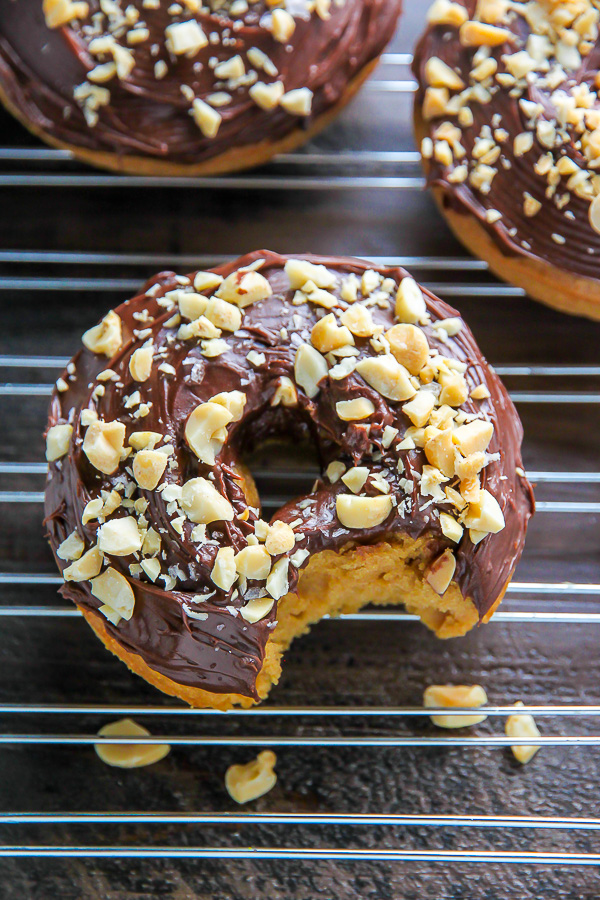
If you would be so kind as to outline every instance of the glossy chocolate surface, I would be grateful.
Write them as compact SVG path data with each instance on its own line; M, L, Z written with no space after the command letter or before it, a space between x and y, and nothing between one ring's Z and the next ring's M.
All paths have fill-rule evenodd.
M90 0L90 16L53 31L46 26L41 0L5 0L0 5L0 86L15 109L32 126L60 142L95 151L138 155L181 163L200 163L236 146L242 148L263 141L274 142L298 127L310 128L314 119L338 103L349 81L380 54L392 35L400 9L399 0L345 0L341 4L332 3L327 19L308 12L305 0L296 0L287 6L295 21L295 31L287 43L277 42L262 23L271 10L262 0L250 5L246 13L229 16L227 3L219 11L191 13L186 9L176 18L168 13L166 0L155 10L144 8L142 0L122 4L137 8L151 35L146 41L132 47L136 65L126 79L114 78L100 86L110 90L110 104L100 108L97 125L90 127L72 93L99 61L88 53L90 17L99 7L99 0ZM279 107L263 111L251 98L244 84L230 91L231 102L217 108L222 120L216 137L206 139L190 115L191 102L182 94L182 85L202 100L228 88L217 85L213 71L215 59L221 62L239 54L247 72L257 71L257 81L283 81L286 92L307 87L313 94L311 115L302 118ZM165 45L165 29L171 22L197 20L212 42L191 58L170 55ZM278 73L268 75L254 68L246 53L254 47L268 56ZM154 75L156 62L166 63L169 72L159 80Z
M398 404L387 401L355 372L340 380L323 379L318 395L312 400L298 387L298 406L288 409L270 404L282 375L294 379L294 361L298 343L309 340L319 309L310 303L294 306L285 267L286 257L262 250L215 270L224 276L257 260L265 260L260 270L272 288L272 296L245 308L242 328L227 337L228 351L213 360L202 356L197 342L176 340L176 329L165 324L174 313L159 306L158 299L181 285L174 273L165 272L148 281L144 292L116 309L123 323L123 341L117 356L110 360L84 349L73 358L74 370L62 373L69 389L53 394L49 425L69 421L74 427L69 455L50 465L46 494L46 522L53 550L76 528L89 546L96 542L97 521L81 526L83 507L103 489L110 489L122 474L103 476L91 466L82 449L81 409L94 408L102 419L123 421L128 433L144 428L171 436L178 466L165 472L165 480L180 483L210 470L191 453L183 437L184 426L191 410L221 391L243 390L247 400L242 419L228 427L228 438L214 466L214 482L240 515L249 507L234 466L253 446L270 436L307 437L317 445L324 469L334 459L385 473L393 495L407 500L405 512L398 505L380 526L363 530L344 528L336 515L336 495L347 488L322 476L311 496L290 502L272 518L296 523L297 548L307 549L309 556L321 550L377 541L400 534L426 537L428 559L454 544L442 535L437 514L449 508L419 494L419 479L425 459L423 450L401 450L381 445L385 426L398 427L400 440L410 423ZM109 632L124 648L140 655L148 665L177 682L220 693L235 692L256 698L255 681L263 662L266 644L277 619L277 603L266 618L250 626L237 612L247 600L265 593L249 580L245 594L216 590L209 576L219 546L244 547L259 513L251 508L247 521L218 522L208 527L210 541L200 544L191 539L192 522L186 521L182 536L173 529L161 493L139 490L149 502L146 518L162 535L165 558L162 566L177 577L177 587L165 591L142 575L131 579L128 567L134 557L111 557L111 561L130 581L136 597L134 617L115 626L104 623ZM505 516L506 528L474 545L465 534L456 550L456 579L464 596L472 598L482 618L498 598L520 555L533 503L529 482L517 471L521 466L522 425L504 386L482 356L467 325L445 343L434 330L437 320L459 315L450 306L425 292L431 322L424 330L431 348L468 365L465 376L470 389L484 383L491 397L481 400L468 399L461 409L472 414L481 413L495 425L489 454L500 453L482 471L482 485L495 496ZM175 375L164 375L154 365L150 379L140 386L131 379L128 366L132 352L146 340L150 330L155 349L175 370ZM360 396L371 400L376 410L366 421L346 422L337 417L335 403ZM355 259L306 257L342 276L376 267ZM64 584L62 593L85 609L97 610L100 605L85 582ZM141 422L124 405L124 398L138 388L153 406ZM121 380L105 383L105 395L93 399L98 373L110 366ZM393 308L371 307L373 319L387 329L394 323ZM375 268L398 284L407 274L403 269ZM373 355L367 339L355 339L361 356ZM298 580L295 566L290 566L290 591ZM246 355L253 350L265 356L250 364ZM190 610L209 614L204 622L189 614ZM367 481L364 492L375 495L378 491ZM140 325L144 309L153 318ZM398 473L397 460L403 460L404 474Z
M549 149L540 142L536 131L526 127L528 119L519 103L521 96L511 96L509 88L503 88L495 83L493 99L485 105L472 101L473 125L462 128L462 143L469 159L482 127L500 128L508 132L489 192L484 194L465 183L458 184L448 181L449 169L434 159L426 161L428 184L440 187L444 193L444 201L455 211L474 215L504 253L543 260L576 274L597 280L600 260L600 235L591 226L588 218L590 202L571 191L568 203L561 208L547 197L548 180L534 171L534 165ZM437 57L455 70L468 86L476 47L462 47L456 27L429 24L417 45L412 69L420 84L415 99L416 109L421 109L426 89L425 65L430 58ZM560 88L567 91L571 85L586 84L594 91L600 58L600 42L596 43L579 70L571 72ZM511 22L501 24L517 37L520 44L512 46L507 43L492 49L491 55L498 61L498 72L506 71L501 57L508 52L513 53L526 43L529 30L522 16L515 16ZM556 117L549 91L534 83L522 94L522 99L541 104L544 109L541 119L550 122ZM555 154L555 160L565 155L583 169L587 161L576 145L579 136L573 131L572 140ZM513 138L528 130L533 134L532 149L520 157L514 154ZM523 212L525 191L543 205L538 215L529 217ZM442 121L457 123L456 117L442 116L424 124L429 136ZM473 17L476 5L475 0L456 0ZM486 216L486 210L497 210L502 215L498 221L490 222ZM556 191L556 199L568 193L565 177Z

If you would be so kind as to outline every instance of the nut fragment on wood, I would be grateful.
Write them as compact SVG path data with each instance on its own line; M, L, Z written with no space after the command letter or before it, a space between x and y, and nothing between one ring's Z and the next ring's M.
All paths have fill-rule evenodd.
M112 744L97 743L93 746L100 759L108 765L121 768L134 768L154 764L167 756L171 749L169 744ZM130 718L125 718L102 727L97 734L103 737L150 737L150 732Z
M225 777L225 786L232 799L239 804L250 802L267 793L275 786L277 779L274 769L277 759L275 754L271 751L262 751L255 759L244 765L240 764L233 765L228 768Z
M431 685L424 691L423 700L424 708L476 708L486 704L489 700L483 687L479 685ZM476 714L474 715L432 715L431 720L436 726L449 729L465 727L478 724L487 718L487 714Z
M505 732L508 737L519 738L534 738L540 736L540 732L532 715L526 714L521 715L513 715L507 718L505 725ZM515 757L520 763L525 764L531 760L541 747L538 745L513 745L511 749ZM515 705L517 707L523 707L522 701L518 701Z

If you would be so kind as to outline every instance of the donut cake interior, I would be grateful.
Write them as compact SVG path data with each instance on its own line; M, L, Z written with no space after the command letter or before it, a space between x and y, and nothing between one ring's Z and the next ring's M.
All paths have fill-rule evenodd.
M263 0L187 0L183 4L132 0L23 0L0 3L0 99L35 135L91 164L136 175L209 175L259 165L277 153L289 152L324 128L369 75L393 33L400 10L400 0L297 0L268 3Z
M46 522L51 545L64 578L63 595L74 601L106 646L149 682L191 704L222 709L259 702L280 677L282 655L291 641L324 616L356 611L367 603L402 604L442 638L462 635L496 609L520 555L534 500L521 461L522 426L506 391L457 312L424 290L401 268L377 268L354 258L288 257L261 250L218 269L181 276L166 271L151 279L138 296L111 311L82 337L84 346L63 372L52 398L47 436ZM311 493L288 502L267 522L261 517L260 500L245 461L254 449L281 435L297 444L313 443L322 469Z
M533 297L566 312L598 318L600 314L600 173L599 31L600 5L596 0L536 0L517 4L503 0L435 0L428 13L428 25L415 50L413 69L418 81L414 112L416 134L435 199L454 233L472 252L487 261L495 274L524 289Z

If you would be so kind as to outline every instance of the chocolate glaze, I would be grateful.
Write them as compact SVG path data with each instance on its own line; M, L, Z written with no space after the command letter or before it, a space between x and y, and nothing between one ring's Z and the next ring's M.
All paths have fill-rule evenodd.
M296 0L287 6L295 17L296 28L287 45L276 42L259 21L269 9L262 0L251 5L247 13L232 19L225 13L168 15L166 1L157 10L143 9L142 0L129 0L127 5L137 7L150 32L150 39L133 48L137 64L125 81L114 78L104 86L111 90L111 104L100 109L98 125L90 128L73 97L73 88L85 81L86 74L96 63L85 50L89 41L82 29L90 19L53 31L46 26L41 0L4 0L0 5L0 86L10 102L28 123L60 142L95 151L140 155L180 163L197 163L214 157L233 147L242 147L266 140L274 142L298 127L309 128L316 118L338 103L349 81L380 54L393 33L400 10L400 0L347 0L341 5L331 4L331 16L327 21L306 12L306 0ZM181 85L188 85L201 100L217 90L208 59L224 60L240 53L248 71L253 67L245 54L254 46L268 55L280 73L273 77L258 71L260 81L282 80L287 91L306 86L314 93L311 116L302 119L279 108L266 112L250 99L247 86L232 90L232 102L218 110L223 119L215 139L205 138L189 114L190 104L181 93ZM206 33L229 36L234 44L210 44L191 59L180 56L173 64L165 47L164 30L168 23L196 18ZM169 73L159 81L154 76L154 65L159 59L169 63ZM99 0L89 0L90 16L99 8ZM157 56L151 54L152 45L161 47Z
M534 131L532 149L520 158L513 154L513 140L516 135L527 130L527 118L519 107L519 98L509 96L509 90L498 86L497 91L489 104L469 103L474 119L472 126L462 128L462 143L469 159L476 138L484 124L493 128L492 117L498 116L499 127L507 131L510 137L502 145L502 156L511 166L505 169L499 160L490 191L486 196L466 183L453 184L448 181L449 170L434 159L426 161L428 183L443 189L445 203L456 212L474 215L500 249L507 255L540 259L579 275L598 280L600 256L600 236L590 225L588 216L589 202L572 193L568 205L561 210L545 196L547 180L534 172L533 165L549 149L540 144ZM419 84L414 107L420 111L426 90L425 66L429 58L438 57L458 72L467 85L476 48L465 48L460 44L456 27L434 25L427 28L415 48L413 71ZM584 61L580 70L572 73L561 89L585 82L593 90L600 63L600 38ZM541 103L546 111L540 118L555 119L549 93L534 84L523 93L523 99ZM529 31L524 18L516 15L511 24L501 24L519 38L519 44L525 44ZM522 194L526 191L542 204L542 210L532 218L524 215ZM588 167L584 157L572 142L562 148L555 157L566 155L582 168ZM506 71L501 55L520 47L504 45L492 49L491 55L498 61L498 72ZM457 122L455 117L444 116L424 123L429 136L441 121ZM487 209L496 209L503 215L499 221L490 224L485 217ZM477 0L456 0L473 17ZM557 244L551 234L558 234L565 238L565 244ZM565 181L557 190L557 196L567 190Z
M149 281L145 289L161 285L151 298L143 292L116 309L123 323L123 345L112 360L83 349L74 358L74 374L63 373L69 390L53 393L48 425L69 421L74 427L70 453L50 466L46 491L46 521L53 550L76 528L89 547L96 542L97 521L81 526L82 509L102 489L111 489L117 476L101 476L82 453L81 409L96 408L101 419L122 421L129 432L142 428L172 435L179 470L165 472L165 480L180 483L210 470L189 451L183 436L186 419L194 406L222 391L241 390L248 396L242 420L228 426L229 437L214 466L215 483L240 513L248 506L233 467L246 450L270 436L308 432L316 444L324 467L334 458L377 471L385 469L394 495L402 496L396 464L401 456L412 487L410 512L402 516L397 508L382 525L363 531L345 529L335 515L335 497L345 486L321 477L306 509L300 498L285 505L272 517L289 523L300 518L298 547L314 552L378 541L401 534L428 537L425 553L430 559L452 544L443 535L433 509L418 492L418 475L425 460L423 451L384 450L380 441L386 424L399 428L399 439L410 423L397 404L384 399L355 372L341 380L325 379L313 401L298 387L299 406L291 409L269 406L281 374L294 378L295 334L306 341L317 317L314 305L291 306L292 293L284 268L286 257L261 250L215 270L224 276L258 259L266 260L261 270L273 289L272 297L246 308L241 330L227 337L228 352L212 360L203 357L195 341L172 340L176 329L164 327L172 312L160 307L156 300L179 285L173 272L164 272ZM163 530L164 568L179 566L181 580L174 591L164 591L143 576L131 579L128 567L134 557L111 557L111 564L129 578L137 600L133 617L114 626L102 618L103 624L122 647L141 656L149 666L178 682L216 692L235 692L257 699L255 683L277 615L276 603L268 617L251 626L230 608L239 608L254 594L251 581L244 599L219 590L203 603L193 603L192 596L214 593L210 573L219 543L242 549L257 517L208 526L214 544L195 545L190 538L192 524L186 521L183 537L171 527L161 492L139 491L150 502L146 515L154 529ZM498 598L520 555L533 502L530 484L516 471L521 465L522 424L504 387L481 353L467 325L446 344L439 341L430 325L426 327L427 341L445 355L468 363L466 378L470 389L482 383L489 387L490 399L468 401L460 408L469 413L483 412L495 426L489 452L501 454L483 470L483 485L496 497L505 516L506 528L475 546L464 536L455 552L457 560L456 579L464 596L473 598L481 618ZM176 376L160 374L155 363L150 379L141 385L132 381L127 364L133 352L149 335L135 338L133 330L150 327L154 346L176 370ZM335 412L335 402L355 396L369 397L376 411L364 422L342 422ZM96 610L100 604L90 593L89 583L67 582L60 592L86 610ZM373 266L356 259L305 257L341 274L360 273ZM153 403L148 417L136 421L123 406L123 398L137 388ZM459 313L425 291L432 323ZM106 383L105 395L94 402L95 375L110 366L122 381ZM372 307L373 319L387 328L393 324L393 310ZM377 268L398 283L408 273L398 268ZM264 354L264 364L250 365L245 356L252 349ZM154 322L141 326L133 315L147 309ZM187 616L185 605L209 615L205 622ZM373 355L367 339L355 339L361 355ZM290 565L290 591L297 585L297 571ZM373 462L371 445L384 453L381 461ZM377 494L367 481L366 492Z

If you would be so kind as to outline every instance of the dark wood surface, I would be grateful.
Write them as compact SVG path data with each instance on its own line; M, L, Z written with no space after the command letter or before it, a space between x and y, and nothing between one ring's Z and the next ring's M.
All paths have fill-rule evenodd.
M2 278L118 278L142 281L172 255L236 255L263 245L277 250L381 256L465 256L435 212L428 194L412 189L377 188L334 190L135 189L123 187L2 187L1 191L0 250L41 250L147 254L148 262L135 265L3 262ZM415 624L323 621L288 652L282 680L268 702L278 706L419 706L424 686L439 681L482 683L494 703L599 703L599 626L494 622L462 639L442 643ZM559 898L594 900L600 895L598 870L566 867L319 861L0 859L0 897L131 900L145 897L294 900L302 898L480 900ZM278 784L271 793L245 809L262 812L533 815L578 817L598 815L599 748L545 747L527 767L518 766L508 750L481 748L322 749L292 747L278 750ZM0 812L110 811L201 812L236 811L222 784L226 766L254 755L249 748L176 747L164 761L146 770L122 771L106 767L89 747L49 746L0 745ZM284 847L599 852L598 838L592 831L405 827L121 825L0 825L2 845ZM0 617L0 703L77 703L169 706L170 702L113 660L79 618ZM600 325L560 315L521 297L461 297L454 300L471 324L488 358L496 364L599 364ZM81 332L128 291L5 290L0 291L0 355L68 355L77 348ZM517 581L600 583L598 515L540 513L532 525ZM598 444L600 405L522 403L526 464L533 470L600 470ZM358 719L166 717L158 714L143 720L155 734L240 735L275 736L438 734L428 720L392 718ZM365 90L312 150L411 150L409 94ZM44 542L39 504L5 504L0 509L0 570L7 572L53 572L51 556ZM42 461L46 397L0 397L1 461ZM113 716L2 715L0 731L37 734L92 734ZM270 166L266 175L419 175L417 167L383 162L341 166L334 157L330 166ZM545 611L600 611L593 595L536 597L512 594L502 609ZM514 391L599 391L600 378L556 377L507 377ZM62 605L53 586L0 585L0 604ZM600 500L600 486L544 484L536 491L540 500ZM597 718L539 720L545 734L598 734ZM409 51L424 14L420 4L410 3L391 51ZM89 173L69 163L3 163L0 173ZM415 269L422 281L494 284L485 272L458 273ZM0 369L0 380L47 383L57 375L53 369ZM1 145L38 146L5 115L0 115ZM0 475L0 490L41 490L42 476ZM262 494L295 492L286 479L259 482ZM375 81L410 78L407 70L387 65L377 70ZM502 734L504 721L494 717L473 732Z

